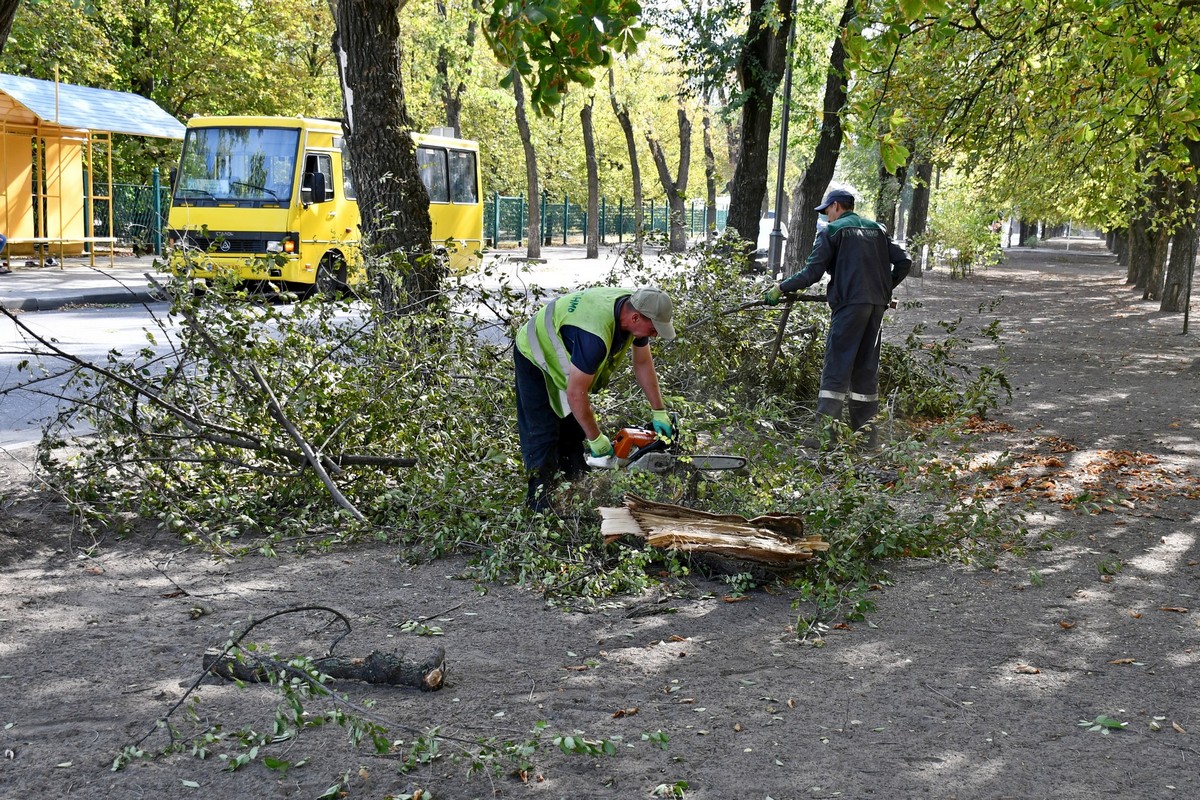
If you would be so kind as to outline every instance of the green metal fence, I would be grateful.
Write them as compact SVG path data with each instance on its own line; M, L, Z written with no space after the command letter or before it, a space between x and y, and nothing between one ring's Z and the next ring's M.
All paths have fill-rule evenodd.
M162 254L162 234L166 226L170 201L169 188L159 185L156 173L153 185L113 184L111 199L97 197L92 203L94 217L91 222L94 237L115 237L117 246L133 249L137 254ZM112 223L110 228L109 219L110 205L112 213Z
M153 185L114 184L112 198L112 227L109 226L109 199L94 200L93 235L97 237L116 237L118 245L160 255L170 200L168 187L158 185L157 174ZM544 245L585 244L587 226L587 208L571 202L567 196L555 200L544 193L540 204ZM484 201L485 236L493 246L523 242L526 236L527 212L525 197L494 194ZM600 243L621 243L633 240L634 218L633 204L622 199L600 198ZM669 232L669 209L665 202L646 201L643 205L643 223L646 231ZM704 202L692 201L685 208L685 222L689 238L704 234L707 207ZM728 209L717 208L716 227L718 232L725 230Z
M543 245L583 244L586 240L587 222L587 209L571 202L568 196L556 200L543 193L541 204ZM485 199L485 237L496 247L506 242L519 243L526 239L527 205L525 198L520 196L503 196L496 193ZM634 205L621 199L614 201L601 197L599 212L600 243L621 243L634 237ZM643 204L643 225L647 231L669 232L669 207L663 202L649 201ZM693 200L685 208L685 222L689 237L702 236L705 226L706 204ZM716 229L721 232L726 225L727 209L717 208Z

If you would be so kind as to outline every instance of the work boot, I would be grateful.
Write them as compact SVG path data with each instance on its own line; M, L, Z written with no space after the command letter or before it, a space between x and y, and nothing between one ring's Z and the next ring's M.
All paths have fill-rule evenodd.
M805 449L819 451L833 447L837 442L838 437L837 432L836 417L817 412L817 434L805 438L800 442L800 446Z
M857 401L853 399L849 401L848 408L851 428L863 436L861 447L866 450L873 451L878 450L878 437L876 428L872 422L878 411L879 405L877 401Z

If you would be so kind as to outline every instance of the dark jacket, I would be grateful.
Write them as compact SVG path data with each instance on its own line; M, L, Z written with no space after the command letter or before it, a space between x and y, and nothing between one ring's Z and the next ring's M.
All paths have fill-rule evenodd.
M803 269L780 284L784 292L794 292L811 286L828 273L830 278L827 290L827 299L832 311L853 304L887 305L891 299L892 291L908 274L912 262L904 250L890 240L882 226L848 211L819 232L813 249Z

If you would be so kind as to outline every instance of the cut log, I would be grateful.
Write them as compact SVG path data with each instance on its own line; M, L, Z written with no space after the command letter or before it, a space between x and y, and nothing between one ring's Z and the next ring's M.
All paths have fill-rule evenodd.
M435 691L441 689L447 672L444 648L437 647L433 653L422 662L409 661L397 655L375 651L363 658L329 656L312 660L313 666L322 673L339 680L358 680L368 683L416 687L424 691ZM209 650L203 656L203 668L209 673L227 679L254 682L266 682L272 672L291 678L291 670L278 667L276 658L269 665L244 651L240 659L218 650Z
M829 545L818 536L804 536L802 517L791 514L770 514L748 519L740 515L716 514L680 506L649 501L627 493L624 508L599 508L602 519L601 532L607 544L626 534L641 538L654 547L688 552L711 553L777 567L796 566L812 558L815 552L828 550Z

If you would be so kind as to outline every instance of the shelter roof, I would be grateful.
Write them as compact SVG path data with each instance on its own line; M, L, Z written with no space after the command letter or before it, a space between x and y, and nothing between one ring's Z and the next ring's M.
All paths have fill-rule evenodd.
M8 122L41 122L71 128L171 139L183 139L186 127L151 100L135 94L73 85L18 76L0 74L0 115Z

